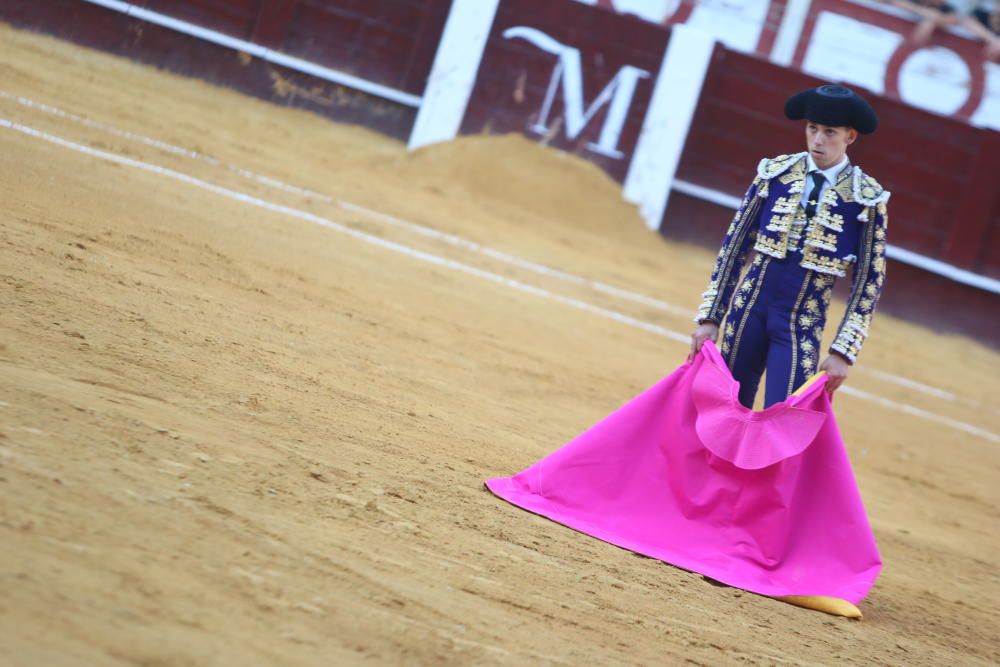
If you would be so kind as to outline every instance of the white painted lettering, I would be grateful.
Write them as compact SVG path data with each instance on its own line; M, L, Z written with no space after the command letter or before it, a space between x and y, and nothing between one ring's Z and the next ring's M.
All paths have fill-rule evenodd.
M503 34L506 39L522 38L547 52L557 55L559 59L554 67L544 101L536 122L529 126L530 131L546 136L550 131L548 124L551 110L557 90L561 88L563 97L565 133L570 140L576 139L597 113L606 105L608 109L598 140L587 144L587 150L616 159L624 158L624 153L618 149L618 144L638 82L651 76L648 71L629 65L624 65L589 105L585 107L583 87L583 75L580 50L562 43L534 28L520 26L507 29Z

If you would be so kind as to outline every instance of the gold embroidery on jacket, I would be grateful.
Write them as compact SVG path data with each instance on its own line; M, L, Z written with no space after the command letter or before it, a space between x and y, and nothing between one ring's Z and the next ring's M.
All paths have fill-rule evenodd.
M818 212L814 217L812 222L839 233L843 231L844 223L844 218L842 215L829 212L829 209Z
M853 186L851 177L854 167L848 167L842 171L838 178L837 182L832 188L844 203L850 203L854 202Z
M760 207L761 199L755 196L752 201L744 197L745 207L741 216L739 210L734 217L727 232L727 239L716 261L716 269L714 278L710 279L708 287L702 295L703 299L700 305L695 320L700 321L706 319L721 319L725 312L719 313L720 308L719 297L721 293L725 291L730 281L733 268L742 255L740 249L749 231L749 222L756 214Z
M887 222L884 201L877 204L879 219L873 220L865 226L863 240L859 252L861 256L855 269L855 284L846 311L846 315L831 348L843 354L852 362L856 361L857 356L867 336L877 299L884 277L884 248L885 226ZM869 276L870 269L875 271L874 277Z
M784 258L787 247L788 240L787 235L777 240L763 236L758 236L755 246L757 251L776 258L780 259Z
M800 265L804 268L813 270L817 272L843 278L846 274L847 261L841 258L821 256L815 247L806 247L803 252L803 258Z
M824 228L814 221L807 228L805 245L820 248L832 252L837 252L837 233L824 233Z
M784 185L792 184L796 181L804 179L806 172L806 168L807 164L806 160L799 160L799 161L778 178Z

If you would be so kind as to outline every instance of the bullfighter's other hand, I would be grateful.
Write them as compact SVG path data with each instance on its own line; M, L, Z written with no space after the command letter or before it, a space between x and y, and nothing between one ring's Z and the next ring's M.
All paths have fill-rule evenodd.
M836 352L832 352L820 365L819 370L826 372L828 379L826 389L831 395L836 391L847 378L850 366L850 362L844 357Z
M691 346L687 361L692 362L700 350L705 341L711 339L713 343L717 342L719 331L719 324L709 320L703 320L696 328L691 336Z

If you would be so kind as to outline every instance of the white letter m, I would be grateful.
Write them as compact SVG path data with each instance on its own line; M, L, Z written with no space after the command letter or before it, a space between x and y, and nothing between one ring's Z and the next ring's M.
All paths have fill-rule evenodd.
M529 129L543 135L550 133L547 123L558 84L562 81L565 129L569 140L576 139L597 112L604 106L610 104L598 141L588 143L587 148L597 153L620 160L624 155L617 146L638 81L650 76L649 72L629 65L624 65L585 110L584 105L581 58L579 50L561 43L537 29L520 26L507 29L503 34L506 39L521 38L550 53L558 55L559 59L554 68L538 119Z

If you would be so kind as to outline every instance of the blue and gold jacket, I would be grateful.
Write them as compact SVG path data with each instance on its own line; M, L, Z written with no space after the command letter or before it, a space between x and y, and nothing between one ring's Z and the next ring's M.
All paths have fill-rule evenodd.
M789 252L801 251L801 267L841 278L853 264L852 286L845 314L831 348L854 363L867 335L885 277L885 259L888 191L854 164L840 171L836 183L826 189L812 218L807 220L801 201L806 186L807 152L761 160L756 176L734 217L725 237L709 284L695 320L722 323L750 249L782 260Z

